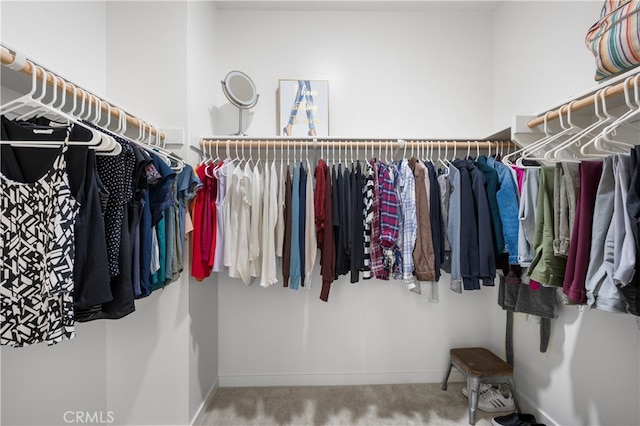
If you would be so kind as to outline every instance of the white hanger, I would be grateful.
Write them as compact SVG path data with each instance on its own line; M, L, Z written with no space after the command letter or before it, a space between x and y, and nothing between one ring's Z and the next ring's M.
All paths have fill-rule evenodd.
M544 137L533 143L528 147L524 147L517 149L513 152L508 154L503 157L503 162L506 164L514 164L511 162L511 158L524 153L528 149L533 149L535 152L539 146L543 146L546 142L546 140L552 136L548 128L548 117L553 111L549 111L544 114L543 121L543 131L545 135Z
M634 147L634 144L623 141L615 140L611 138L618 127L625 126L637 131L639 127L628 124L629 121L640 113L640 95L638 85L640 74L636 74L635 78L631 77L625 80L624 88L625 102L630 109L612 123L603 129L601 139L596 140L596 147L600 147L599 145L600 141L605 141L607 144L629 149ZM630 101L630 97L627 85L633 78L634 86L635 105Z
M516 165L521 168L536 168L540 166L526 166L523 164L523 160L545 161L544 155L540 157L532 155L533 154L554 143L562 139L562 137L575 134L575 132L582 130L571 121L571 111L570 104L564 105L559 109L558 120L562 129L560 132L542 139L541 143L536 143L524 149L520 158L516 161ZM562 110L566 105L567 109L567 121L566 126L563 119Z
M598 133L583 145L580 150L581 155L585 157L591 157L600 158L608 156L610 154L620 152L618 151L613 151L603 148L600 143L603 137L603 133L602 131ZM598 121L594 124L594 128L596 127L608 125L618 118L608 113L606 108L605 93L605 89L601 89L594 95L594 107ZM596 152L592 153L587 152L587 148L592 146L595 148ZM598 107L600 101L604 115L600 115Z
M49 73L41 67L37 68L41 70L43 77L43 85L42 92L38 97L29 96L20 98L18 103L20 107L27 107L31 108L30 112L24 116L32 115L39 113L46 114L48 119L55 120L59 120L69 125L76 125L84 128L91 132L93 136L90 141L66 141L70 145L87 145L97 151L101 151L105 152L110 149L109 145L102 144L102 139L100 134L94 129L85 125L73 116L54 106L58 96L53 96L50 104L44 103L43 99L46 93L47 77ZM63 141L2 141L5 143L16 145L35 147L58 147L62 145ZM66 93L66 82L53 75L55 88L59 79L63 82L63 92ZM10 103L6 110L14 110L15 103ZM32 83L35 84L36 80L35 78ZM32 89L31 94L36 93ZM54 93L58 90L54 88Z
M590 135L593 135L592 131L599 123L595 123L580 130L571 120L571 113L573 105L578 101L574 100L569 103L567 107L567 122L570 128L579 129L578 132L572 135L566 140L562 142L557 146L552 148L546 152L541 160L544 161L552 161L556 162L560 161L573 162L581 162L573 153L573 159L559 158L558 154L563 151L574 145L579 146L583 137ZM561 119L561 113L558 118Z

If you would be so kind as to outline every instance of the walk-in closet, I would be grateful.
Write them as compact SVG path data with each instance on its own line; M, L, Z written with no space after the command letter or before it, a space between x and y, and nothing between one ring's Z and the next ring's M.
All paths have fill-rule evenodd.
M1 87L2 323L0 327L0 425L417 424L469 425L466 377L454 368L443 391L452 348L487 348L512 367L520 409L545 425L640 425L640 331L637 248L640 208L636 150L640 143L640 44L599 68L585 36L609 6L637 17L619 42L640 43L639 1L244 1L0 1ZM486 412L480 404L474 423L490 426L493 417L515 410Z

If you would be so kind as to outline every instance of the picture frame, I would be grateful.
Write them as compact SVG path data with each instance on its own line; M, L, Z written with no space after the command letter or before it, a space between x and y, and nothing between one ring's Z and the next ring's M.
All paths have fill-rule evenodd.
M296 137L324 137L329 136L329 119L328 80L280 79L277 98L278 106L277 110L278 114L278 135Z

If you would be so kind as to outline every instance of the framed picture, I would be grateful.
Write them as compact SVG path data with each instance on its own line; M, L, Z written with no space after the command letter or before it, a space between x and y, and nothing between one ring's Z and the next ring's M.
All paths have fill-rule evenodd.
M278 134L282 136L329 136L328 85L328 80L308 80L280 79L278 93Z

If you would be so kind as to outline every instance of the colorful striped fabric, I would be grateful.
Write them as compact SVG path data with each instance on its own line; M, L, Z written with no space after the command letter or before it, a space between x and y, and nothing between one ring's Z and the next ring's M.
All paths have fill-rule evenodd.
M595 80L601 80L639 65L640 61L640 0L606 0L603 6L600 20L591 27L587 34L585 41L587 46L595 56L596 62L596 71Z

